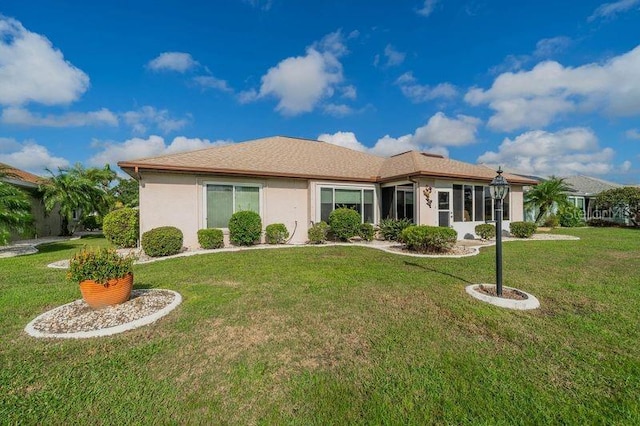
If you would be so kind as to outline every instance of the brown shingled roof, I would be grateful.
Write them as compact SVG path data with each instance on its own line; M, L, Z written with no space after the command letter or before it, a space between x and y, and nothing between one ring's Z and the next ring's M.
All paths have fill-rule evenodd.
M490 182L496 175L496 171L488 167L480 165L476 165L447 158L441 156L423 153L415 151L410 151L388 158L385 162L380 171L380 178L384 181L389 181L406 176L416 175L425 176L442 177L463 179L481 180ZM538 183L524 177L507 173L502 174L510 183L533 184Z
M39 176L30 173L16 168L6 164L0 162L0 171L4 172L7 176L6 177L11 180L20 181L36 185L38 185L42 182L43 178Z
M482 180L489 181L495 176L495 171L485 167L412 151L386 158L323 142L304 139L277 136L245 142L193 151L137 160L119 162L118 165L134 177L136 170L151 170L250 176L268 176L340 180L345 181L378 182L410 177L421 176ZM506 179L514 183L532 184L536 182L518 176L505 174Z

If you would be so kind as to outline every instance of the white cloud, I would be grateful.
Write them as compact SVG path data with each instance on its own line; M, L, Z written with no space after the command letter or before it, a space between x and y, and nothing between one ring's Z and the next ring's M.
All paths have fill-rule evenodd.
M406 72L397 79L395 83L399 86L403 94L414 103L420 103L440 98L445 99L452 99L458 95L458 91L456 87L449 83L441 83L435 86L422 85L418 83L412 72Z
M541 62L529 71L503 73L497 77L490 89L471 88L465 96L465 100L472 105L488 104L495 112L489 121L489 127L495 130L509 131L521 128L543 127L569 113L578 111L583 112L598 111L615 116L632 116L640 114L640 80L636 77L640 72L640 45L631 51L615 57L602 64L593 63L577 67L565 67L554 61Z
M439 0L424 0L424 4L423 4L422 8L418 9L417 12L419 14L426 17L430 16L434 11L435 7L439 2Z
M339 57L347 53L347 49L343 42L341 30L327 35L320 41L307 48L305 56L290 57L283 60L271 69L262 77L259 92L253 89L240 93L238 98L240 102L249 102L266 97L274 97L278 99L276 110L285 115L291 116L311 111L324 99L332 97L335 91L344 79Z
M556 36L556 37L541 39L536 44L536 48L533 53L533 56L537 58L548 58L553 56L564 51L572 45L572 41L569 37L563 36Z
M623 173L629 172L631 169L632 165L631 161L626 160L621 164L620 169Z
M341 88L342 94L341 96L346 99L355 100L357 97L357 92L356 88L352 85L348 85Z
M442 146L461 146L476 142L477 127L482 123L479 119L473 117L462 115L458 115L455 119L449 118L442 112L438 112L429 119L426 125L415 130L414 139L418 144L424 144Z
M66 167L70 165L69 161L64 158L55 156L49 152L47 148L32 141L27 141L23 143L18 143L13 140L9 140L5 148L0 150L0 163L8 164L19 169L27 171L42 176L47 168L54 172L59 168ZM4 142L0 141L0 147L5 146Z
M491 67L489 73L494 75L509 71L519 71L536 60L549 59L554 57L568 49L574 41L570 38L565 36L557 36L555 37L542 39L537 42L535 50L530 54L522 54L518 55L512 54L507 56L501 64Z
M129 111L121 114L125 123L131 127L134 134L145 134L149 128L157 128L166 134L180 129L186 126L191 121L187 118L177 119L171 117L167 109L159 110L151 106L144 106L136 111Z
M554 133L540 130L531 131L521 134L513 139L505 138L499 147L497 152L487 151L478 158L478 162L503 165L510 169L516 170L522 173L541 176L583 174L606 174L614 170L613 161L615 153L611 148L601 149L598 144L598 139L591 129L584 128L569 128Z
M640 5L640 0L618 0L620 1L609 3L605 3L596 8L592 15L588 17L587 21L591 22L595 20L600 18L605 19L613 19L616 15L630 10L636 8Z
M386 67L390 67L397 66L403 63L407 54L396 50L391 44L387 44L384 50L384 55L386 58L386 63L383 65ZM374 63L377 67L379 59L379 55L377 55Z
M630 129L625 132L625 136L629 139L633 139L640 140L640 131L637 129Z
M341 104L328 103L323 105L323 109L325 113L337 117L343 117L352 114L354 111L349 105Z
M0 104L7 105L21 105L29 102L33 102L48 105L67 104L78 99L89 88L89 77L82 71L65 60L61 51L53 47L51 42L44 36L28 31L17 20L0 15Z
M191 54L182 52L164 52L157 57L150 61L147 65L152 71L175 71L181 73L183 73L199 64L192 58Z
M72 112L59 115L48 114L48 115L35 114L24 108L16 107L11 107L3 109L0 121L5 124L28 126L32 127L36 126L45 127L78 127L104 125L113 126L118 126L118 117L112 112L105 108L96 111L88 112Z
M366 152L370 149L359 142L353 132L345 132L339 131L333 134L327 134L327 133L319 135L317 139L322 141L354 150Z
M213 76L197 76L192 79L197 85L204 89L213 89L229 93L233 92L233 89L229 85L227 81L219 79Z
M320 140L353 149L383 156L388 156L411 150L415 150L448 156L447 146L460 146L470 144L476 141L477 128L481 122L476 118L460 115L453 119L448 118L444 113L438 112L431 117L425 125L416 129L414 133L396 137L386 135L378 140L373 147L368 147L358 141L354 133L340 131L333 134L320 134L317 139Z
M182 152L210 147L223 145L231 143L231 141L219 140L213 142L207 139L189 138L182 136L177 137L167 144L162 136L152 135L145 139L141 138L134 138L121 142L104 142L94 141L93 146L101 149L87 161L92 166L102 166L109 163L112 167L116 167L117 162L122 161L138 159Z

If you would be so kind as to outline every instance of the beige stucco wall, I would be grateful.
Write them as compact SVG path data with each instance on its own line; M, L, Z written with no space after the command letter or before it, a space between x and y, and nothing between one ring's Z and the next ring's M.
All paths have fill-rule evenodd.
M198 248L197 231L206 227L205 200L205 187L207 183L256 184L261 186L261 209L260 213L263 223L263 228L272 223L284 223L291 235L293 243L304 243L307 238L307 227L310 220L308 210L308 184L306 180L288 179L227 178L215 176L198 176L183 174L156 173L144 172L140 181L140 228L141 234L151 229L161 226L175 226L183 231L185 247ZM228 244L228 233L225 229L225 243Z

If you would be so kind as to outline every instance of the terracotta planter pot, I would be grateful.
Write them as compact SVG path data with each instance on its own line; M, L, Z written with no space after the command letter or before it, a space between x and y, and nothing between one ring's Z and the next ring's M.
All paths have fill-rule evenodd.
M99 284L92 280L87 280L80 282L80 289L83 299L88 305L94 309L99 309L108 306L116 305L130 300L131 291L133 286L133 275L131 273L122 278L109 280L106 285Z

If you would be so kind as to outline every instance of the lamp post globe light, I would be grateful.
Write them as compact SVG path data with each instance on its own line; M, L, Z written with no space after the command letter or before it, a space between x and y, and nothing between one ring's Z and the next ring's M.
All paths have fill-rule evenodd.
M490 184L490 192L494 202L494 213L496 224L496 292L498 297L502 297L502 228L503 206L503 200L507 193L509 188L509 185L507 181L502 175L503 172L500 166L496 175Z

